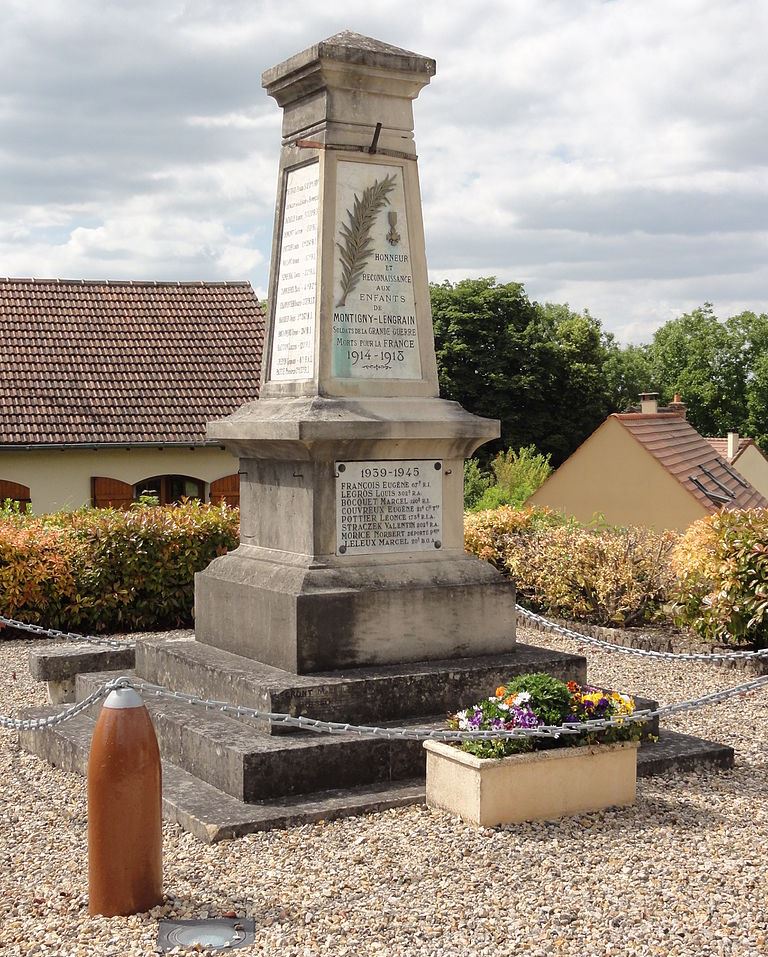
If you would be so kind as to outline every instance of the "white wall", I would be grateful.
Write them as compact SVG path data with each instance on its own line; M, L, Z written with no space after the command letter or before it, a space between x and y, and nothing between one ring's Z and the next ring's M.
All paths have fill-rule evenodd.
M113 478L133 485L144 479L159 475L174 474L185 475L202 480L208 484L217 479L238 472L239 460L220 448L146 449L133 449L79 450L0 451L0 480L17 482L30 487L32 512L41 513L65 509L74 509L91 503L91 477L98 476Z

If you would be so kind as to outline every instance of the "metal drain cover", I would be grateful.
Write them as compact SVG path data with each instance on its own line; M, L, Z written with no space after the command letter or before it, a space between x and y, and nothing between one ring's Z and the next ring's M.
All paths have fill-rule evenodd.
M158 948L165 952L177 947L190 947L201 946L209 950L228 950L248 946L254 942L255 934L254 918L236 919L219 918L215 919L185 920L161 920L159 925Z

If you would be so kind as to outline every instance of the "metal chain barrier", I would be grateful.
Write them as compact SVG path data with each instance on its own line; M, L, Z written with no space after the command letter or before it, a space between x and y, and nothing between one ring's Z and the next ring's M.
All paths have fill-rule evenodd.
M536 622L545 629L573 640L599 647L607 651L642 657L659 659L706 662L768 658L768 648L752 651L744 651L721 653L685 653L665 652L635 648L598 639L553 622L517 604L516 611L525 618Z
M80 701L56 714L43 718L22 719L0 714L0 728L8 730L18 731L39 730L60 724L76 716L107 695L118 686L112 681L107 683Z
M589 644L607 651L642 657L670 660L697 661L701 662L716 661L757 659L768 657L768 648L752 651L741 651L717 653L685 653L665 652L635 648L595 638L554 622L517 604L516 612L528 620L534 621L544 629L576 641ZM0 624L33 634L39 637L87 643L116 648L132 648L136 646L134 641L91 636L51 629L0 616Z
M8 618L0 615L0 625L9 627L30 633L42 638L59 639L75 642L81 642L115 648L135 648L135 641L121 640L95 636L90 636L53 629L47 629L35 624L31 624Z
M516 612L528 620L534 621L544 629L576 641L589 644L607 651L642 657L669 660L695 661L704 662L757 659L768 657L768 648L752 651L741 651L717 653L685 653L665 652L635 648L598 639L554 622L517 604ZM82 642L116 648L134 648L136 642L60 631L0 616L0 624L30 633L40 637L78 642Z
M596 719L557 726L543 725L533 728L517 728L509 730L461 731L442 729L365 726L262 711L224 701L203 698L182 692L173 692L163 687L126 677L111 680L80 702L54 716L37 719L17 719L0 714L0 727L16 731L36 730L59 724L73 717L118 688L130 688L148 695L173 699L240 717L267 720L275 724L308 730L319 733L368 735L391 739L459 741L511 739L529 737L552 738L602 730L635 722L645 722L723 702L759 689L768 684L768 674L747 682L693 699L610 719Z

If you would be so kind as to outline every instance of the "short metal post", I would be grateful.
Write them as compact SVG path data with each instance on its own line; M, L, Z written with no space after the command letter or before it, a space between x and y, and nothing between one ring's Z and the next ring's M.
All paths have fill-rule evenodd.
M107 916L123 916L147 911L162 902L162 842L161 771L159 750L152 722L140 696L132 688L121 688L110 693L103 706L93 734L88 765L88 815L89 913Z

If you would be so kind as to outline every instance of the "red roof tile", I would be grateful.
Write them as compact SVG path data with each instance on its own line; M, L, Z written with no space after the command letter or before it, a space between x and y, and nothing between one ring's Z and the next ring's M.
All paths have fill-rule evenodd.
M732 460L727 456L728 442L727 438L711 437L705 437L707 441L716 452L727 461L731 462L738 458L747 447L755 444L753 439L740 436L736 453Z
M0 279L0 448L14 445L105 444L203 444L206 422L228 415L241 405L258 397L260 361L264 334L264 313L248 282L196 283L111 282L17 279Z
M706 508L711 512L721 508L768 508L768 501L741 476L734 472L723 457L716 452L710 442L699 434L686 419L676 413L659 413L651 414L624 413L613 415L648 452Z

